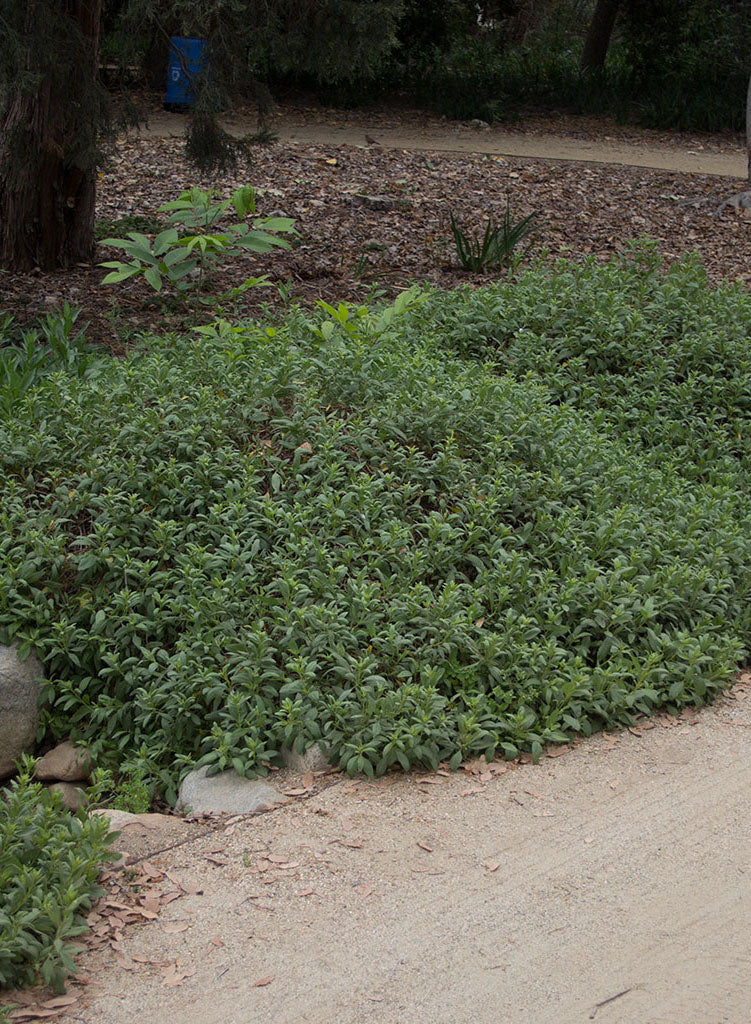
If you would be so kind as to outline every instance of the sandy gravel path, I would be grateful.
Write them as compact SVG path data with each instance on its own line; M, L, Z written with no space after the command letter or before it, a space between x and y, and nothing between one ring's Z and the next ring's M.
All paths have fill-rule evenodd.
M597 737L558 757L496 773L393 777L374 783L342 779L315 795L152 858L152 863L202 887L203 893L168 904L156 921L127 932L123 955L169 960L188 976L177 988L165 988L156 966L123 971L110 952L89 953L82 966L94 980L73 1020L85 1024L299 1024L586 1024L748 1024L751 933L751 691L746 687L697 715L655 720L633 732ZM219 843L224 866L203 859Z
M565 121L560 134L537 130L526 133L493 126L478 128L458 122L439 123L436 119L405 116L386 120L382 116L348 115L339 111L328 117L323 112L281 108L273 122L279 140L291 144L319 144L365 146L376 143L386 149L487 154L591 163L623 165L746 179L747 163L744 147L736 140L700 142L694 137L669 136L664 140L653 133L631 129L620 138L599 137L589 131L576 137L565 132ZM155 110L142 134L148 136L181 135L184 131L186 116ZM257 131L255 116L236 113L226 117L222 124L237 137Z

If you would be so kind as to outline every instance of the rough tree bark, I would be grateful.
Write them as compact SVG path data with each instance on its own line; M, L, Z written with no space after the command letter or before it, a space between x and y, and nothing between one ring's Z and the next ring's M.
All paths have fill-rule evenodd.
M580 65L582 71L593 71L601 69L604 65L615 21L621 4L621 0L599 0L589 25L585 39Z
M98 69L98 53L102 0L62 0L63 12L78 30L85 44L85 60L76 70L71 86L75 94L81 86L81 95L66 94L43 72L35 91L18 90L7 99L0 116L0 266L20 271L35 268L56 269L89 259L93 255L96 166L91 145L80 149L73 144L79 137L83 118L87 134L93 141L96 133L96 105L85 96L93 93ZM33 0L28 0L29 31L38 12Z
M750 75L747 93L746 118L746 137L747 159L747 175L749 187L751 191L751 77Z

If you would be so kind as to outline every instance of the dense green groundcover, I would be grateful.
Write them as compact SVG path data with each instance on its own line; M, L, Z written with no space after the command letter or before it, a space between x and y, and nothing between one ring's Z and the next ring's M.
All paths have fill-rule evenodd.
M102 863L117 858L108 848L113 837L106 819L73 814L62 809L59 795L33 781L33 764L27 763L0 800L0 989L33 984L40 980L61 991L65 977L74 971L72 938L88 930L84 915L100 892L97 881ZM0 1020L6 1020L0 1005Z
M34 646L46 665L45 720L56 737L73 733L91 743L100 763L147 778L172 801L180 774L196 763L256 773L286 744L321 741L342 767L369 773L484 754L511 756L632 719L635 713L702 703L727 684L749 644L751 519L748 493L751 299L739 288L710 289L692 261L664 273L648 245L610 266L561 264L475 291L433 295L382 330L368 317L322 323L295 311L277 330L225 325L191 337L150 339L123 361L111 360L87 380L56 372L18 403L0 428L0 639Z

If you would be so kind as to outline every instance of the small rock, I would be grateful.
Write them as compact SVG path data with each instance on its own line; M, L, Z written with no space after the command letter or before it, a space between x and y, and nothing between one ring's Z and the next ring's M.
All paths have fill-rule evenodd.
M80 787L76 786L69 782L56 782L48 787L51 792L55 792L60 794L63 808L72 812L76 812L85 805L87 797L86 791Z
M84 781L88 779L90 767L90 757L85 748L75 747L72 741L67 740L55 747L42 757L37 764L35 773L37 778L41 780L58 780L68 782Z
M31 655L24 661L20 660L15 646L0 646L0 778L4 778L14 773L15 767L14 763L23 753L32 752L39 718L38 705L41 687L40 681L44 674L42 666L36 657Z
M373 210L389 210L393 209L398 205L396 200L388 196L380 195L355 194L347 197L347 201L354 205L365 206Z
M325 771L333 766L319 744L314 743L302 754L290 748L282 747L281 755L285 765L292 770L300 773Z
M203 767L188 774L181 784L175 810L182 811L191 811L198 813L222 813L245 814L261 809L284 799L279 792L261 779L247 779L232 771L226 771L211 776L207 775L208 767Z
M108 819L112 831L120 831L129 827L135 827L149 831L168 826L176 820L173 816L155 813L136 814L129 812L112 808L98 808L91 811L91 816L104 817Z

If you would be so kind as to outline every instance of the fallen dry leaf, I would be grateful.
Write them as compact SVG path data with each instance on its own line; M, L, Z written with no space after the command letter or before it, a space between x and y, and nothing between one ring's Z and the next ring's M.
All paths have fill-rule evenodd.
M75 995L62 995L43 1002L42 1007L46 1009L58 1009L68 1007L78 1002L80 997Z
M142 898L140 902L140 907L152 913L156 914L161 908L160 900L155 895L147 895Z
M421 849L429 853L433 853L433 848L426 844L418 841L416 845Z
M269 985L275 979L275 975L269 975L260 979L253 983L253 987L265 987Z
M190 927L189 923L177 922L164 923L163 929L166 934L175 934L183 932Z
M365 883L360 883L354 886L354 890L360 895L366 897L372 895L375 891L374 887Z
M161 986L171 988L181 986L186 979L195 975L196 971L192 970L183 971L183 970L174 969L169 972L164 974Z
M487 861L483 862L482 866L487 869L487 871L491 873L497 871L500 866L501 862L497 861Z
M163 876L164 872L156 868L149 861L142 861L139 866L139 873L146 876L148 878L156 880Z
M304 774L301 780L302 785L308 790L312 789L314 785L314 776L312 772L308 772Z
M59 1016L59 1010L53 1009L41 1009L23 1008L10 1013L10 1021L28 1021L50 1019Z
M104 907L107 907L128 912L132 909L129 905L116 901L110 899L104 900Z

